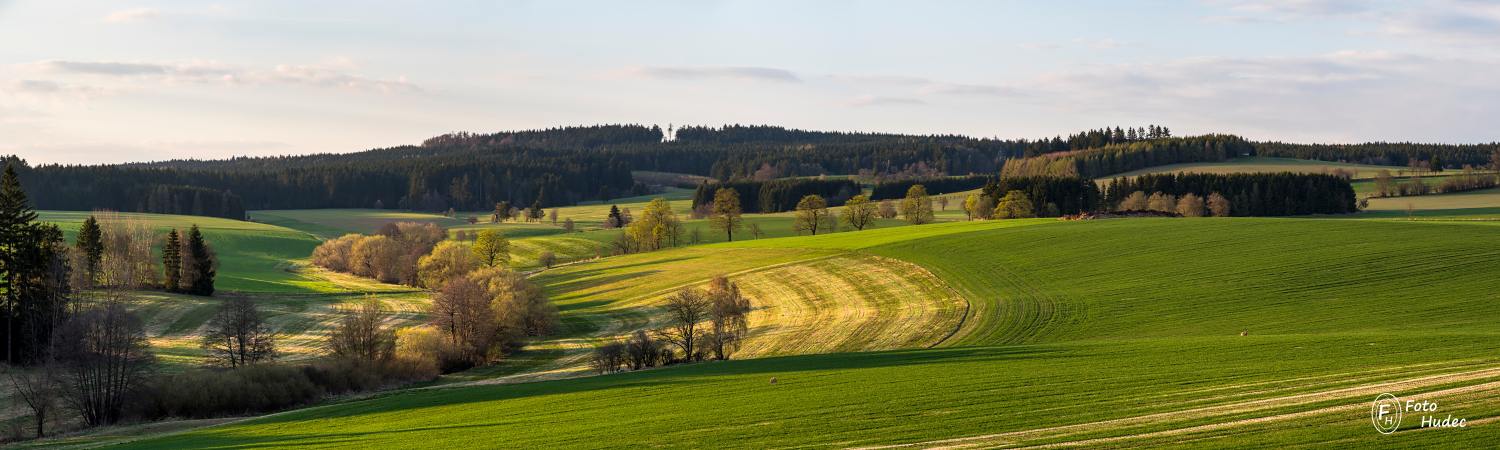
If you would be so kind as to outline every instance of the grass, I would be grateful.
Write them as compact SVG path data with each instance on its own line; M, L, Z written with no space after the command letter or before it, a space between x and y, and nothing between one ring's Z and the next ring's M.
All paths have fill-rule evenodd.
M311 210L265 210L251 211L249 215L251 220L279 226L304 232L324 240L350 233L372 234L386 224L398 222L413 222L434 223L444 227L454 226L462 223L459 219L428 213L387 210L363 209L313 209Z
M301 271L298 261L307 258L320 241L304 233L275 225L208 217L153 214L123 213L127 217L140 220L164 233L170 228L185 229L195 224L199 226L210 245L214 248L220 263L216 280L216 288L223 291L266 293L307 293L337 291L337 287L321 278L310 276ZM65 232L70 243L74 240L78 227L91 214L86 212L40 211L39 220L58 224Z
M1157 166L1113 175L1106 178L1123 177L1131 177L1151 173L1213 173L1218 174L1260 172L1285 172L1318 173L1329 172L1335 169L1354 170L1356 179L1374 178L1380 170L1403 171L1406 167L1370 165L1286 158L1260 157L1241 157L1219 162L1186 163Z
M1373 198L1369 199L1369 207L1359 216L1366 217L1406 217L1408 206L1412 209L1413 215L1420 218L1479 219L1493 219L1500 218L1500 188L1444 194L1435 194L1420 196Z
M612 442L636 446L760 448L798 446L844 447L967 438L979 446L1090 442L1096 445L1273 446L1310 443L1337 446L1455 445L1494 442L1500 431L1490 426L1379 435L1370 426L1366 408L1375 391L1443 399L1473 422L1497 416L1500 374L1500 303L1499 230L1483 224L1365 220L1205 218L1063 222L1047 220L954 223L714 245L622 257L546 271L537 277L562 308L572 335L581 339L650 322L649 304L664 291L726 271L760 285L818 286L820 300L851 291L834 287L835 267L881 263L860 258L889 258L919 265L970 303L961 331L940 348L772 357L567 380L403 392L283 414L132 444L141 447L291 446L330 447L484 446L502 434L508 447L596 447ZM818 283L797 282L820 267ZM833 334L800 338L835 341Z

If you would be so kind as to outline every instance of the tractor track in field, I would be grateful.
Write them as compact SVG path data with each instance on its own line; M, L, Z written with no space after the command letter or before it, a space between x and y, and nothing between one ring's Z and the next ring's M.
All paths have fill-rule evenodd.
M1450 396L1488 390L1500 389L1500 365L1482 369L1425 376L1274 397L1099 421L983 435L901 444L859 447L863 450L907 448L950 449L985 448L1049 448L1100 445L1130 440L1156 438L1229 429L1264 423L1305 418L1326 414L1368 408L1369 400L1380 393L1399 392L1473 382L1477 383L1404 395L1419 395L1423 397ZM1100 432L1113 428L1164 425L1220 416L1244 415L1286 407L1358 399L1354 402L1308 410L1276 414L1117 436L1067 440L1071 436ZM1065 440L1058 442L1045 441L1060 438Z
M909 262L855 252L843 252L745 269L725 274L739 283L748 296L768 299L756 305L750 337L737 355L748 358L781 355L932 347L947 341L961 330L970 311L969 300L951 286L921 266ZM579 317L596 325L594 333L541 343L539 348L563 350L562 356L527 371L506 376L443 385L444 387L512 383L574 377L588 374L589 344L650 327L654 319L639 308L684 287L706 284L707 278L683 282L611 302L611 309ZM826 330L811 324L840 324L837 330Z

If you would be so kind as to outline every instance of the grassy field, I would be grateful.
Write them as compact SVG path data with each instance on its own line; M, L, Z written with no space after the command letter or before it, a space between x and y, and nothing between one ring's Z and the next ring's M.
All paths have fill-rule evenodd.
M1460 219L1500 219L1500 188L1464 192L1418 196L1379 198L1371 198L1366 212L1360 214L1361 217L1406 217L1408 208L1412 209L1412 215L1419 218L1433 219L1437 218Z
M350 233L371 234L388 223L407 222L435 223L443 227L448 227L462 224L461 220L437 214L387 210L363 209L317 209L313 210L261 210L249 212L250 220L275 225L304 232L324 240Z
M1380 170L1390 170L1394 173L1405 170L1406 167L1369 165L1285 158L1257 157L1242 157L1220 162L1187 163L1158 166L1114 175L1108 177L1131 177L1151 173L1215 173L1219 174L1255 172L1278 172L1323 173L1335 169L1354 170L1356 179L1374 178Z
M210 217L125 213L124 216L140 220L164 233L170 228L186 229L196 223L218 256L220 265L216 279L216 288L225 291L272 293L305 293L338 291L337 287L321 278L307 275L297 270L299 266L296 261L306 259L320 241L304 233L275 225ZM77 229L90 213L83 212L43 211L39 213L41 221L55 223L64 229L70 243L74 240Z
M652 299L673 287L700 282L712 273L729 272L760 289L762 283L817 287L837 296L835 267L885 263L860 258L888 258L918 265L970 304L958 333L938 348L771 357L577 379L401 392L132 443L135 447L296 446L321 447L488 446L501 434L507 447L594 447L609 442L672 447L847 447L898 444L990 447L1064 443L1086 445L1280 446L1293 443L1337 446L1479 444L1500 440L1500 429L1487 423L1500 415L1500 306L1495 293L1500 287L1500 229L1475 223L1302 219L1143 219L1069 222L1043 220L959 223L724 244L616 258L544 272L538 278L562 307L571 332L582 340L650 322ZM1385 437L1369 427L1368 402L1379 392L1441 401L1445 410L1474 424L1462 430L1407 430ZM838 341L837 333L807 335L802 341ZM843 306L858 311L882 295ZM924 338L898 345L921 347ZM898 305L915 297L896 295Z
M306 359L323 353L322 342L341 309L367 297L374 298L395 313L393 324L415 323L425 317L426 293L409 288L385 284L344 274L333 273L307 265L305 261L319 240L303 232L271 224L206 217L126 213L127 217L140 220L162 231L175 227L181 229L197 224L215 250L220 263L216 280L216 297L200 297L152 291L131 292L126 295L132 310L141 315L153 348L164 367L170 370L202 364L205 352L199 346L200 338L211 316L225 297L240 296L253 298L268 317L268 321L282 336L280 348L286 360ZM80 224L90 213L42 211L39 220L60 224L71 242Z

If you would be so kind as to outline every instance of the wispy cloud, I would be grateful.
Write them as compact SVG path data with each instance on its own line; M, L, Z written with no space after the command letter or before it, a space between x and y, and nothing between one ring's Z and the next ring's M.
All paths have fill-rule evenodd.
M402 76L392 80L371 78L349 73L346 68L349 64L341 62L325 65L278 65L268 70L248 68L211 61L200 61L172 63L91 61L44 61L37 64L48 72L61 75L84 75L123 78L135 78L168 82L203 83L217 83L229 85L256 85L277 84L376 91L381 92L405 92L420 91L419 87Z
M625 74L646 78L673 80L724 79L793 83L802 82L801 77L790 71L783 69L763 67L637 67L624 70Z
M1471 0L1450 0L1442 3L1439 7L1427 8L1403 14L1394 14L1387 18L1382 31L1395 36L1428 40L1445 43L1461 43L1492 44L1500 42L1500 3Z
M870 95L860 95L847 102L848 106L858 107L901 106L925 105L927 102L917 98L901 97L894 97Z
M1356 15L1372 11L1376 6L1371 2L1357 0L1208 0L1209 4L1224 7L1229 14L1212 16L1208 18L1217 21L1242 22L1283 22L1295 20Z
M160 11L154 8L134 8L130 9L112 11L103 18L103 22L108 23L129 23L146 21L158 18L161 14Z

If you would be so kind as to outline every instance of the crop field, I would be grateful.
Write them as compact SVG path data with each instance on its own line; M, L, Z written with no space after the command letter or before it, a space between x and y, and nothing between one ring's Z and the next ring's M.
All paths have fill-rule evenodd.
M753 351L763 355L852 350L861 352L768 357L575 379L399 392L137 442L133 446L354 446L371 447L494 445L494 435L515 446L587 447L618 437L649 446L780 447L798 445L849 447L892 445L983 447L1058 444L1082 445L1277 446L1293 442L1343 446L1486 443L1500 439L1500 429L1485 425L1500 415L1500 324L1488 319L1499 313L1500 269L1485 262L1500 257L1500 229L1476 223L1305 219L1132 219L1077 222L1044 220L969 222L721 244L613 258L546 271L537 276L561 307L574 345L648 325L657 298L722 272L774 303L758 303L752 327L796 322L776 314L810 317L842 331L798 335L803 347ZM947 292L970 305L957 333L928 350L932 335L899 339L884 351L843 346L843 334L883 328L838 323L874 311L902 311L914 297L940 298ZM1470 419L1467 429L1407 430L1386 437L1369 428L1368 401L1380 392L1439 401L1447 412ZM850 286L877 284L849 276L913 264L929 272L865 294ZM953 324L942 301L889 317L931 317L934 324ZM848 316L828 316L805 298L837 298ZM817 294L799 294L794 287L817 289Z
M1219 174L1261 172L1281 172L1316 173L1330 172L1334 169L1354 170L1356 179L1374 178L1380 170L1389 170L1394 174L1408 169L1406 167L1369 165L1285 158L1259 157L1241 157L1219 162L1186 163L1157 166L1110 176L1131 177L1151 173L1215 173Z
M1451 219L1468 219L1487 220L1500 219L1500 192L1500 188L1464 192L1418 196L1378 198L1370 198L1368 207L1361 217L1406 217L1408 208L1414 217L1426 219L1446 218Z

